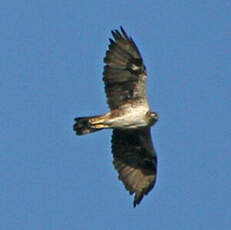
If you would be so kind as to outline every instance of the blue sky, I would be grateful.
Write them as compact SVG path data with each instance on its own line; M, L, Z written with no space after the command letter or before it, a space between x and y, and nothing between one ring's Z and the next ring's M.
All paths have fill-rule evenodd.
M231 189L231 127L230 123L231 111L231 34L230 30L231 14L231 3L227 0L184 1L156 0L130 1L76 1L72 0L8 1L2 0L0 14L1 41L0 46L0 183L0 229L11 230L31 229L35 230L92 229L169 229L226 230L231 229L230 193ZM117 179L117 174L113 168L110 142L111 130L104 131L87 136L77 137L72 130L73 118L77 116L100 114L108 111L102 79L103 60L112 28L117 30L121 24L133 38L141 51L149 74L148 85L148 96L152 109L160 115L159 121L152 130L153 139L158 155L158 179L155 187L135 210L132 206L133 199Z

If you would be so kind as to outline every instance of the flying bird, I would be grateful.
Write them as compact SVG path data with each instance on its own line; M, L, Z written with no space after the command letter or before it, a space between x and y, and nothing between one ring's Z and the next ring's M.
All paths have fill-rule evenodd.
M104 59L105 67L104 65L103 79L105 86L105 90L110 111L104 115L98 116L79 117L75 118L75 123L73 128L77 135L83 135L92 133L104 129L113 129L112 140L112 145L113 163L115 168L118 172L119 177L130 194L135 194L133 205L134 207L142 201L143 196L148 194L155 184L157 172L157 158L155 150L152 143L150 128L158 121L158 114L155 112L151 112L149 104L147 100L146 91L147 72L141 55L133 39L129 37L121 26L120 31L116 30L112 31L113 39L109 39L110 43Z

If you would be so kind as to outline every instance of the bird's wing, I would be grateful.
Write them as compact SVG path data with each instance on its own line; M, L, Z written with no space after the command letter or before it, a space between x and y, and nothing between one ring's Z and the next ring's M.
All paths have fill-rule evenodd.
M146 80L147 76L144 64L140 53L135 43L132 38L128 36L121 26L121 33L117 30L111 32L115 40L109 39L110 43L109 48L106 53L106 57L104 59L105 65L104 69L103 78L105 85L105 89L107 97L107 101L111 110L116 109L122 106L133 102L137 100L142 103L147 103L146 92Z
M151 136L149 127L142 129L130 130L126 130L114 129L112 137L112 151L114 158L113 164L118 172L119 178L123 183L125 187L131 194L135 193L134 203L134 207L139 204L145 194L146 195L152 189L155 183L156 179L157 163L157 159L155 151L152 144Z

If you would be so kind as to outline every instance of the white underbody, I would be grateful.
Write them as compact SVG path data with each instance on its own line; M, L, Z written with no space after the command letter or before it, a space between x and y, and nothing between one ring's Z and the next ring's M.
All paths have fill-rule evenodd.
M129 129L131 129L138 128L147 126L148 125L148 121L147 120L146 115L149 110L149 106L143 105L139 105L141 106L137 106L134 108L130 107L123 111L120 116L116 116L113 118L109 119L105 119L104 124L109 125L111 129L112 128ZM106 114L106 116L111 114L111 112L110 112Z

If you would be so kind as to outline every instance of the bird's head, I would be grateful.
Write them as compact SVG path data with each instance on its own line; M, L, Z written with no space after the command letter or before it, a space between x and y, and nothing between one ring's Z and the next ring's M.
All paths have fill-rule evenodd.
M158 121L159 117L157 113L155 112L148 112L149 122L150 126L152 126Z

